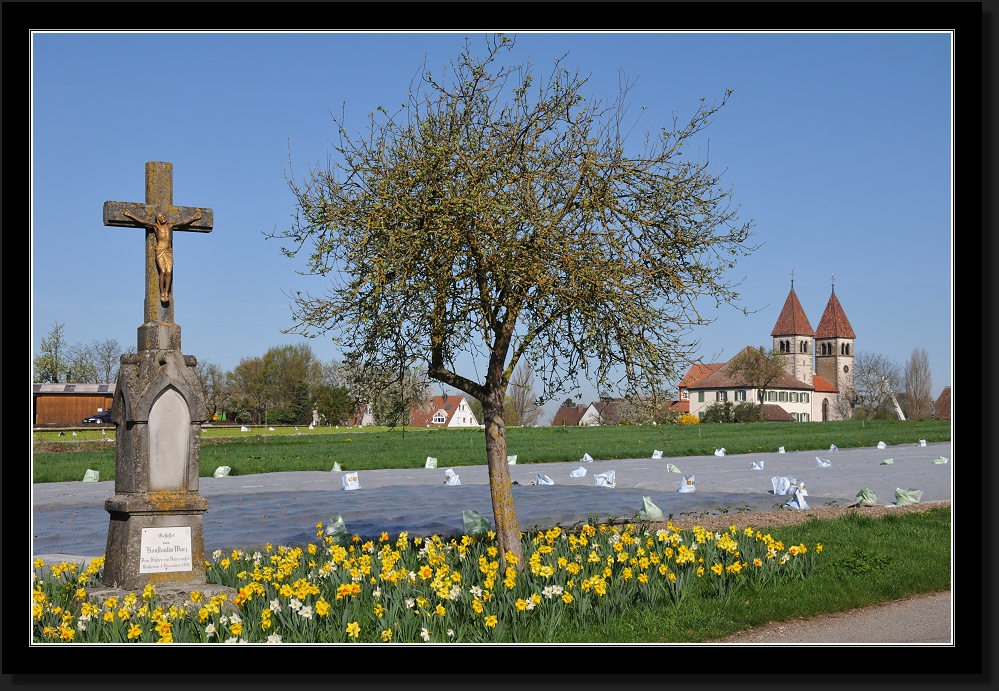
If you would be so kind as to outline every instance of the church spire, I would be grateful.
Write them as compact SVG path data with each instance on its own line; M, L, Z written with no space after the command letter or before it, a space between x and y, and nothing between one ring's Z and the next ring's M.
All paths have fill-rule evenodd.
M856 335L835 293L835 287L833 282L832 292L815 334L816 338L836 338L855 339Z
M791 289L773 330L770 336L784 336L795 335L813 337L814 332L795 292L793 286L793 268L792 271Z

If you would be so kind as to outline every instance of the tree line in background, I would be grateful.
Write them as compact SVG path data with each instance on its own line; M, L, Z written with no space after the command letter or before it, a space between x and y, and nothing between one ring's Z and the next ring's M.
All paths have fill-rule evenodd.
M391 427L408 425L411 411L428 405L435 391L424 370L410 366L399 372L378 369L363 363L333 361L326 363L317 358L307 344L274 346L261 356L243 358L231 372L207 360L199 360L195 369L206 403L206 419L213 420L225 415L226 421L243 424L311 424L315 409L322 424L345 425L358 422L366 409L376 424ZM853 418L894 420L897 416L891 397L893 391L907 419L926 419L933 414L930 367L926 350L915 348L905 366L877 353L859 352L854 360L855 387L842 397L842 405L849 406ZM135 348L124 350L116 339L96 340L88 344L67 341L64 325L57 322L41 341L39 352L33 356L33 381L37 383L115 383L122 354L133 353ZM528 362L522 362L514 372L504 406L506 426L534 426L542 422L543 409L536 400L534 374ZM734 361L732 372L740 374L764 397L782 371L781 355L772 350L745 352ZM638 402L616 399L616 404L605 411L602 424L642 424L671 422L670 417ZM745 422L763 419L758 404L725 402L708 407L701 422ZM481 401L468 397L467 401L479 424L483 422ZM567 397L561 406L576 407L576 401Z
M321 424L344 425L358 423L366 410L376 424L392 427L408 425L412 411L429 405L435 391L425 371L415 367L404 367L401 372L377 368L368 363L331 361L327 363L316 357L308 345L273 346L261 356L243 358L230 372L207 360L199 360L195 369L206 403L206 419L249 424L312 424L315 410ZM133 348L125 351L116 339L84 343L67 341L64 324L56 323L41 341L39 351L33 358L33 381L37 383L116 383L121 355L135 352ZM511 386L512 391L506 402L507 415L513 425L534 426L543 412L531 396L533 374L528 367L520 367ZM469 403L477 420L481 421L481 403L473 399Z
M64 324L57 322L46 336L41 339L39 352L33 357L33 381L39 383L108 383L116 381L122 354L135 352L133 347L125 351L116 339L95 340L88 344L78 342L70 344L66 338Z

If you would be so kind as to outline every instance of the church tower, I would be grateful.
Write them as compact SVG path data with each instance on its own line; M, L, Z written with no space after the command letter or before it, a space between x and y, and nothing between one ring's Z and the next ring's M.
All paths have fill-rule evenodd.
M774 351L785 356L785 369L792 377L811 386L813 382L813 339L815 334L807 318L793 287L793 270L792 272L791 289L772 333Z
M816 330L816 373L838 389L841 395L853 390L854 380L855 334L836 295L833 281L831 296Z

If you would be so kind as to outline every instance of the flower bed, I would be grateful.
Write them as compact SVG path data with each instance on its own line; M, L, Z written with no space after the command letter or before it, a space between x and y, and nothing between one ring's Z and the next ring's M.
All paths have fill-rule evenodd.
M44 578L42 561L36 559L33 604L35 642L185 643L394 642L539 642L555 640L559 626L608 621L633 607L682 606L690 596L728 598L747 584L760 589L785 579L809 578L822 545L785 545L762 530L732 525L722 531L628 523L620 525L589 524L571 532L556 528L523 535L526 564L518 565L512 553L501 559L492 533L449 539L383 535L375 542L326 534L323 524L317 524L317 541L303 547L269 546L262 552L216 552L206 566L207 581L237 589L233 602L194 593L186 606L160 607L154 588L101 603L89 603L87 589L100 587L103 559L94 560L86 570L74 564L54 564Z

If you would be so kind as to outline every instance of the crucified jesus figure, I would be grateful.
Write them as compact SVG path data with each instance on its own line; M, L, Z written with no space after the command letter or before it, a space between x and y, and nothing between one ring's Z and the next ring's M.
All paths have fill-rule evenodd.
M156 263L159 275L160 301L168 304L171 296L173 259L172 234L174 229L192 223L201 218L201 211L196 212L190 219L171 224L164 213L157 213L154 222L150 223L133 215L126 210L122 214L141 225L152 228L156 236L155 253Z

